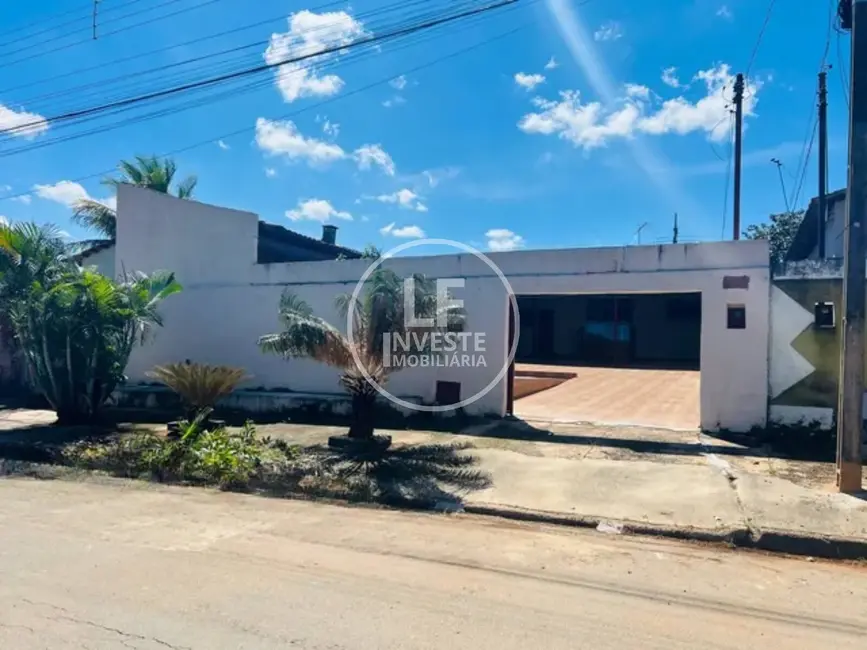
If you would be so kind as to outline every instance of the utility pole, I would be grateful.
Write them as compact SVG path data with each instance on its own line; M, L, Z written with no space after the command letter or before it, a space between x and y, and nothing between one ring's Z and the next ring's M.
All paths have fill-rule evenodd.
M649 225L648 222L643 222L638 228L635 234L635 238L637 241L637 245L641 245L641 235L642 231L645 227Z
M678 225L678 215L675 211L674 216L673 233L672 244L678 244L678 236L679 232Z
M844 237L843 329L841 347L841 367L838 391L837 434L837 487L840 492L850 493L860 491L862 482L861 452L863 421L865 318L865 246L865 213L867 209L867 84L864 77L867 72L867 0L851 0L841 0L841 16L851 8L852 17L851 96L849 140L849 158Z
M819 73L818 78L819 89L818 116L819 145L818 160L819 175L818 190L818 235L817 239L818 245L818 260L826 259L826 230L827 208L826 196L827 190L826 186L827 172L827 88L826 84L827 72L823 70Z
M742 133L744 78L743 73L738 73L734 86L735 119L734 184L733 227L733 240L739 240L740 236L741 212L741 178L742 156Z

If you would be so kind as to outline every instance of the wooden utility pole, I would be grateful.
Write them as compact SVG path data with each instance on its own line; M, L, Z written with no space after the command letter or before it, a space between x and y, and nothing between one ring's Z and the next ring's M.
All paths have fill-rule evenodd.
M818 78L819 89L818 116L819 144L818 161L818 171L819 175L818 186L818 231L817 235L818 249L818 258L823 260L826 256L826 234L827 204L826 199L827 189L826 185L827 173L827 88L826 84L827 72L823 70L819 73Z
M675 211L674 215L673 232L672 244L677 244L678 242L679 229L678 228L678 215Z
M843 332L842 336L837 421L837 485L840 492L860 492L862 481L861 450L863 423L865 316L865 242L864 224L867 207L867 84L864 77L867 73L867 0L852 0L851 91L848 182L844 234ZM847 4L851 0L840 0Z
M733 239L737 241L740 237L741 211L741 178L742 156L742 133L744 78L743 73L737 73L734 89L735 117L734 172Z

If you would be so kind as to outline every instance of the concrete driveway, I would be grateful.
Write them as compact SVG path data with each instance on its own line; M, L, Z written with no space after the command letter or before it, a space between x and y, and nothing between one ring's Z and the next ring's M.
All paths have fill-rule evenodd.
M694 430L700 426L700 372L688 370L660 370L557 366L533 366L522 364L519 369L546 370L575 373L575 377L553 388L516 400L514 407L515 415L523 419L569 422L592 422Z

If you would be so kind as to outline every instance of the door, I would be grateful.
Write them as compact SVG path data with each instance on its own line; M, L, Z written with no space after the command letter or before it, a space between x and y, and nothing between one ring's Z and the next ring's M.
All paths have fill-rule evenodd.
M543 309L538 312L538 322L536 337L538 356L542 360L551 360L554 356L553 340L554 338L554 311L551 309Z

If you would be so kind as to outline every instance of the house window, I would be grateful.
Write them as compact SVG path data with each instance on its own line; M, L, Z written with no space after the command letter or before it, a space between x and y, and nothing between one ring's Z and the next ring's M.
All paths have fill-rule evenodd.
M460 403L461 399L460 394L461 390L461 386L460 382L441 381L437 381L435 398L437 405L452 405Z
M746 329L746 313L744 305L727 305L727 329Z

